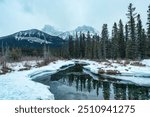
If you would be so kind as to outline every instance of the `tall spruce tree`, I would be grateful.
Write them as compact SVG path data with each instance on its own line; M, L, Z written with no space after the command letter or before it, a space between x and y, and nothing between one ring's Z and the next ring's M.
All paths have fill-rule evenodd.
M95 55L97 60L98 59L100 58L100 39L99 35L96 34L95 37L96 41L95 42L95 54L97 55Z
M126 23L125 28L125 41L126 43L129 37L128 25Z
M142 36L141 49L142 47L141 54L141 59L144 59L146 56L146 34L145 29L142 29Z
M94 59L95 55L95 37L93 35L91 43L91 57L89 58Z
M92 51L91 53L92 49L91 47L92 45L91 41L92 43L92 39L90 35L90 32L88 30L87 34L86 38L87 36L86 43L86 56L87 58L91 58L91 55Z
M128 41L127 42L127 47L126 52L127 50L126 54L127 52L127 57L131 59L133 59L137 58L137 50L136 37L136 33L135 22L135 18L137 15L137 13L135 13L135 9L137 8L133 7L132 3L130 3L128 9L128 13L126 14L128 19L129 19L128 23L129 37Z
M118 29L116 21L113 26L112 35L112 48L111 55L113 59L116 59L117 58L118 48L119 43L118 42Z
M147 57L150 57L150 4L148 7L147 13L148 13L147 17L148 15L147 20L147 41L146 48L147 46L146 50L146 53Z
M76 58L80 57L79 56L80 47L79 44L79 38L77 33L76 31L75 44L75 48L74 46L75 52L76 53L74 53Z
M70 57L74 57L74 46L73 37L71 36L69 36L69 40L68 44L69 42L68 47L69 55Z
M129 38L129 34L128 25L126 23L125 28L125 58L129 58L126 56L128 56L127 47L127 43Z
M101 35L102 47L102 58L105 59L106 59L108 55L107 56L108 50L108 37L109 39L108 31L107 24L103 24L102 29Z
M144 58L144 54L145 46L144 47L145 43L145 38L142 36L144 36L143 32L144 34L142 27L142 22L139 14L138 13L137 20L137 27L136 25L137 33L137 47L138 51L137 51L139 59L140 58Z
M124 36L124 32L123 27L124 29L122 21L120 19L119 23L118 28L119 26L118 33L118 55L117 53L118 57L119 58L123 58L121 59L125 58L125 45Z
M83 58L85 57L85 47L86 49L85 40L85 34L80 32L80 38L79 36L80 40L80 57Z

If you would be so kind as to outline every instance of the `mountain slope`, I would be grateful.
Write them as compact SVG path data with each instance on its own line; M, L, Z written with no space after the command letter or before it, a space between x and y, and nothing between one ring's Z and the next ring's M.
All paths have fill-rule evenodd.
M29 48L36 48L43 47L44 43L45 44L51 47L57 47L61 46L61 44L65 41L59 37L55 36L52 36L39 30L35 29L30 29L32 30L21 31L8 36L2 37L0 37L0 42L1 46L3 42L3 45L7 45L6 44L10 47L14 47Z
M62 33L64 32L60 31L59 31L52 26L50 25L45 25L43 29L41 30L44 32L53 36L57 36L61 34Z

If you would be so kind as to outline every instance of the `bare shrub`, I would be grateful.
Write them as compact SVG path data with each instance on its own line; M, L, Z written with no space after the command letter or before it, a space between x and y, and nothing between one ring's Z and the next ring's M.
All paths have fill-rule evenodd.
M1 73L0 74L5 74L12 71L12 69L6 66L5 67L3 66L1 70L3 72Z
M19 71L30 70L30 68L22 68L17 71Z
M104 74L106 72L102 69L101 68L98 72L98 74Z
M130 64L130 60L125 60L124 63L125 67L127 64Z
M142 67L146 66L145 65L137 61L134 62L133 61L130 65Z
M29 68L31 68L31 64L30 66L29 63L26 62L24 65L24 67Z
M106 74L113 75L122 74L117 70L106 70Z
M50 57L46 59L45 59L41 62L37 62L37 67L41 67L49 64L50 63L60 59L61 58L53 57L54 56Z

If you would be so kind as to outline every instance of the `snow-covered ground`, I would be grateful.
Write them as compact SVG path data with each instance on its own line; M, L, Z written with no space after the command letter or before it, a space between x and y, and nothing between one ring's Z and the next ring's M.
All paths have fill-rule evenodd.
M14 66L12 67L14 71L10 73L8 73L4 75L0 75L0 99L11 100L11 99L20 100L18 99L25 100L32 100L39 99L43 100L54 99L54 97L52 93L49 90L50 87L30 80L41 75L47 74L51 74L57 72L62 66L67 65L72 65L75 63L71 61L61 61L61 60L59 61L53 62L46 66L38 68L33 67L29 70L25 71L17 71L25 66L21 65L25 63L24 62L20 63L14 63L10 65L9 66L9 67ZM32 63L34 63L33 61Z
M82 60L82 62L85 62L89 64L89 65L83 67L86 69L90 71L95 74L99 74L104 76L108 76L108 78L114 78L129 81L139 85L146 86L150 86L150 59L146 59L148 60L144 60L137 63L141 64L138 66L133 64L138 62L137 61L132 61L127 64L126 65L124 60L123 62L123 60L119 62L110 60L107 62L97 62L86 60Z
M76 62L84 64L88 64L84 66L85 69L90 71L91 73L103 75L106 76L110 76L105 78L113 78L130 81L139 85L148 86L150 86L150 59L148 60L144 60L137 63L141 64L139 66L132 63L136 63L133 61L127 63L123 60L119 62L111 60L110 60L106 62L98 62L87 60L59 60L51 63L46 66L45 66L38 68L36 66L36 61L32 61L16 63L12 63L8 64L8 67L12 69L11 73L3 74L5 75L0 75L0 99L25 99L29 100L40 99L54 99L53 95L49 90L50 87L30 80L47 74L53 74L59 71L60 70L66 69L67 66L71 66L75 64ZM24 67L29 65L31 66L30 70L20 71L20 69L26 68ZM112 71L116 73L116 74L111 75L108 71ZM93 76L93 74L89 75Z

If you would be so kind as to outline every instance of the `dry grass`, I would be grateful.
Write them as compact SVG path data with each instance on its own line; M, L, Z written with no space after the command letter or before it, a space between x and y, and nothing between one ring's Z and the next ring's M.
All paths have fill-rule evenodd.
M31 70L29 69L31 68L22 68L17 71L20 71Z
M40 67L48 65L50 63L60 59L61 58L54 57L50 57L46 59L45 59L41 62L37 62L37 67Z
M117 70L106 70L106 74L113 75L122 74Z
M124 65L130 64L130 60L125 60Z
M103 71L105 70L101 69L98 71L98 74L104 74L113 75L122 74L117 70L109 70Z
M146 66L145 65L137 61L136 62L132 62L130 65L142 67Z
M12 71L12 69L11 69L6 66L7 67L2 67L1 71L2 71L0 74L5 74Z
M98 72L98 74L104 74L106 72L102 69L101 68Z

